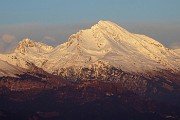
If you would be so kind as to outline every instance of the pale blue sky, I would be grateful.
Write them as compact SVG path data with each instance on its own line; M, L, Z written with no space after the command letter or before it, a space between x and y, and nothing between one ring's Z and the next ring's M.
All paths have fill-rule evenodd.
M168 0L0 0L0 16L1 14L0 24L6 24L29 23L55 23L59 24L66 23L90 21L97 21L100 19L109 19L113 21L120 21L118 20L125 21L160 21L173 22L178 21L179 23L180 17L180 0L174 0L172 1Z
M100 20L107 20L115 22L128 30L132 32L145 34L156 39L162 43L169 47L180 44L180 0L119 0L54 0L1 0L0 3L0 52L3 52L10 49L17 44L17 42L24 38L24 37L28 37L35 40L44 42L52 45L56 45L65 41L66 41L71 34L76 32L80 29L88 28L95 23Z

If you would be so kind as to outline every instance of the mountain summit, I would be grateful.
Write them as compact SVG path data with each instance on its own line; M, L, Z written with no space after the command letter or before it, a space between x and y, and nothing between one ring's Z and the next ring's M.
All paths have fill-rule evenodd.
M23 40L19 42L19 43L16 49L14 50L21 53L26 53L34 51L35 52L44 52L45 53L50 51L54 48L51 46L49 46L39 42L35 42L31 40L28 38L27 38Z

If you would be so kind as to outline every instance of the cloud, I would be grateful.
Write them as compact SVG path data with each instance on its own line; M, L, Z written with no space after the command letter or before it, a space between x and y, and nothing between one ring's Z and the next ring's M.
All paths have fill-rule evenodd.
M56 39L52 37L48 36L46 36L42 39L52 42L51 41L53 42L57 40Z
M8 34L7 33L5 34L0 35L0 53L8 53L13 51L16 47L18 43L17 39L14 35Z
M180 42L176 42L178 43L172 43L170 47L170 48L175 49L180 49Z
M13 35L8 34L4 34L4 36L3 34L1 38L3 42L4 41L6 43L10 43L14 41L16 41L16 37Z

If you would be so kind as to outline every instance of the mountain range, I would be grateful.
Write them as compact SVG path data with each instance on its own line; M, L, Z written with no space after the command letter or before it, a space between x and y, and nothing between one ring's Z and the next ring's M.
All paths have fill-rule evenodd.
M0 80L5 82L1 82L0 86L7 88L13 91L23 91L29 89L37 88L40 86L46 90L49 89L58 89L65 85L77 83L78 89L83 89L90 86L93 87L98 84L97 90L103 86L103 91L108 91L104 87L107 82L112 88L112 84L117 89L122 88L132 92L141 96L145 96L149 98L157 99L161 101L163 99L169 104L173 102L174 106L180 107L178 102L180 99L179 93L180 89L180 49L171 49L167 48L157 41L147 36L129 32L115 23L108 21L100 21L89 29L81 30L75 34L71 35L66 42L55 47L44 44L45 43L36 42L27 38L21 41L13 52L8 54L0 54ZM112 89L106 88L111 91L104 93L108 96L114 96ZM11 82L7 84L5 80L13 81L11 85ZM69 85L73 88L68 88L68 90L74 88L76 91L76 87ZM20 90L19 84L22 84ZM176 113L176 118L179 117ZM97 97L97 95L93 100Z
M75 34L71 35L67 42L61 44L56 47L49 46L42 43L33 41L29 39L25 39L19 43L17 47L13 53L9 54L1 54L0 59L8 63L17 67L23 68L28 70L29 67L33 67L30 65L34 65L42 69L47 72L59 75L61 68L75 67L79 68L88 67L93 64L98 64L98 60L105 64L113 66L119 68L124 71L131 72L139 73L143 73L155 71L168 70L174 72L180 72L180 58L179 49L173 50L167 48L157 41L144 35L142 35L131 33L116 24L109 21L100 21L95 25L90 28L92 29L82 30Z
M124 77L120 74L125 73L131 76L142 76L148 78L153 78L157 76L160 76L166 79L172 79L179 84L180 82L174 75L178 75L180 72L180 58L179 49L174 50L167 48L157 41L149 37L142 35L131 33L114 23L109 21L100 21L89 29L85 30L81 30L75 34L74 34L69 37L68 41L55 47L49 46L45 44L38 42L33 41L27 38L21 41L16 48L13 53L7 54L0 54L1 65L0 68L1 71L0 76L16 76L19 74L24 74L30 70L39 68L51 74L56 75L75 80L80 79L92 79L109 80L109 77L114 79L114 81L119 80ZM129 79L128 77L123 79Z

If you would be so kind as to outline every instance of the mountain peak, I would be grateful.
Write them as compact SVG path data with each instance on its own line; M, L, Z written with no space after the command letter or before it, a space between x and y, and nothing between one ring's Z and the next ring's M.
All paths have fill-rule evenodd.
M106 25L108 23L113 23L111 21L107 21L101 20L96 24L102 25Z
M116 38L118 37L122 39L120 40L126 40L131 39L129 38L133 35L132 34L122 27L118 25L117 24L110 21L101 21L103 20L99 21L98 23L91 27L91 29L95 34L100 33L102 35L106 35L107 37L111 37L109 36Z
M35 42L29 39L30 38L26 38L21 41L19 43L15 51L21 51L19 52L24 53L25 52L27 47L35 47L36 46Z
M91 27L93 28L94 27L98 27L102 29L112 29L117 30L128 31L126 30L122 27L116 24L115 23L110 21L106 21L100 20L98 23Z
M109 21L105 20L101 20L96 23L99 25L109 25L107 24L111 25L110 24L112 25L116 23Z
M111 25L112 27L113 23L109 21L105 21L101 20L100 21L96 23L96 24L91 27L91 29L96 28L107 28Z
M33 47L33 43L34 44L36 43L32 40L28 38L23 39L21 42L20 40L20 44L22 44L28 47Z
M23 39L23 40L19 42L18 47L34 47L35 46L35 42L29 39L30 38L27 38Z
M51 46L49 46L43 43L37 42L34 41L28 38L24 39L23 40L19 42L18 46L15 51L17 51L19 54L19 52L25 54L23 53L27 53L28 51L31 52L29 51L34 52L47 52L52 50L54 48Z
M110 48L114 43L114 41L118 42L121 40L127 41L131 39L133 35L129 32L123 28L114 23L110 21L106 21L100 20L97 24L93 25L90 29L82 30L81 30L75 34L71 35L68 40L67 45L69 49L69 46L74 49L75 47L79 47L84 48L88 50L96 50L100 51L102 50L109 51ZM130 40L129 43L131 42ZM113 41L113 44L110 43L112 43ZM109 50L104 50L107 49Z

